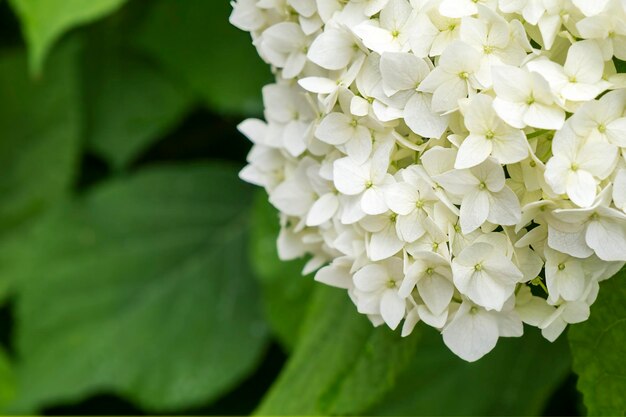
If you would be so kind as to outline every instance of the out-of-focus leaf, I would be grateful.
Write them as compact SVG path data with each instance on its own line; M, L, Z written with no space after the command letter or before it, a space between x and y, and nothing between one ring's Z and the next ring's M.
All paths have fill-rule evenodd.
M403 340L397 332L393 332L385 327L374 328L365 316L359 314L344 291L318 285L311 301L310 307L298 343L285 368L266 396L256 414L263 415L347 415L363 413L392 389L397 377L406 367L414 355L419 338L419 332Z
M568 375L571 361L566 340L561 338L552 344L545 340L536 329L527 328L522 338L501 338L494 350L488 355L474 363L465 362L449 351L436 331L429 328L414 353L414 360L407 368L390 394L366 414L371 415L540 415L550 396ZM420 324L415 330L420 332Z
M602 283L598 298L591 308L590 320L570 327L568 334L573 357L573 369L579 375L578 388L583 394L583 400L589 415L626 415L626 339L626 269L623 269L618 275Z
M3 410L8 403L13 400L13 396L15 395L15 387L14 372L9 359L4 350L0 346L0 410Z
M65 44L51 57L44 76L34 82L28 77L25 56L20 52L5 52L0 55L0 95L2 106L0 113L0 163L2 170L0 177L0 232L4 232L36 214L66 193L74 177L80 145L80 122L77 60L79 44L72 42Z
M160 0L151 10L138 34L137 43L152 54L174 73L180 75L203 99L210 108L219 112L234 114L259 114L261 110L260 98L262 86L271 80L269 68L258 56L251 42L249 34L240 31L229 24L228 19L231 9L228 0L186 0L182 1Z
M254 369L266 345L267 331L258 302L258 291L246 261L251 189L236 178L236 169L222 163L155 168L100 186L81 200L52 212L24 240L26 248L16 255L15 269L20 278L17 308L18 392L12 411L24 412L55 403L70 402L100 391L117 392L151 410L174 410L204 404L216 398L232 387Z
M45 59L49 51L57 40L66 32L74 27L88 23L108 15L120 7L127 0L10 0L11 5L21 21L22 29L28 45L29 53L29 62L31 71L39 75Z
M303 277L302 272L305 260L283 261L279 260L277 250L276 242L279 231L278 211L268 203L266 192L258 191L253 208L251 239L251 256L253 270L261 285L263 294L263 304L267 319L279 341L288 350L292 350L296 343L314 288L315 284L311 276Z
M87 139L90 147L106 159L117 169L123 168L150 145L174 127L190 109L192 102L190 92L180 86L152 61L143 57L123 46L110 42L111 38L105 30L93 34L86 48L84 81L85 89L86 125Z

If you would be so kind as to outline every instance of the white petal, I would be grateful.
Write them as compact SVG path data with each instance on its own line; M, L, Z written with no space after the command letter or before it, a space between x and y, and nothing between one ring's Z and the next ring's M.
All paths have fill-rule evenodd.
M455 77L441 85L434 91L432 101L432 110L440 112L445 112L453 110L457 108L459 99L467 97L468 93L468 86L466 81L458 77Z
M352 125L353 119L345 114L335 112L327 115L320 123L315 132L316 137L321 140L332 145L338 145L343 144L352 138L355 133L355 127Z
M475 166L483 162L490 154L492 150L492 141L487 139L484 135L470 134L462 143L459 149L455 163L455 169L463 169Z
M433 313L438 315L448 308L454 292L454 286L450 281L439 275L430 276L425 274L422 279L418 281L417 286L420 295L428 307Z
M372 187L365 190L362 197L361 204L361 208L366 214L373 215L381 214L386 212L388 208L385 202L384 191L377 187Z
M600 259L607 261L626 261L626 225L620 220L615 221L603 218L590 222L587 229L586 238L586 242L595 252Z
M479 359L492 350L496 345L499 334L497 322L488 314L484 310L476 311L470 310L466 312L459 310L452 322L445 327L442 333L445 345L457 355L468 362L473 362Z
M604 66L604 61L601 50L595 42L590 40L577 42L570 47L564 67L568 75L575 77L578 82L589 83L597 83L602 77Z
M581 169L574 172L571 170L567 177L566 190L569 197L574 203L581 207L588 207L592 205L596 196L596 181L590 173Z
M312 62L326 69L333 70L338 70L346 68L350 62L354 54L355 41L351 37L349 33L334 29L329 29L317 36L309 48L307 56Z
M395 227L391 224L380 232L372 234L369 244L368 250L369 256L372 261L378 261L386 259L394 255L401 250L404 244L397 236Z
M490 194L489 214L487 219L492 223L500 225L516 225L521 219L521 210L520 203L515 193L509 187L504 187L500 192Z
M304 89L310 92L322 94L329 94L337 90L337 83L327 78L319 77L306 77L298 80L298 84Z
M548 247L578 258L586 258L592 255L594 251L588 247L585 241L585 236L586 228L574 228L567 232L559 230L549 225L548 232Z
M373 146L370 132L365 126L357 126L352 137L345 145L346 152L356 163L363 163L367 161L371 154Z
M557 130L562 127L565 119L565 112L560 108L555 105L547 105L536 102L528 106L523 118L524 123L530 126L542 129Z
M366 188L366 184L369 180L369 173L366 167L358 165L349 158L342 158L335 161L333 165L333 173L334 183L337 189L342 193L348 195L356 195L362 193Z
M472 190L463 198L460 211L460 224L464 234L468 234L480 227L487 219L490 210L489 197L489 193L484 191Z
M408 183L402 182L391 184L385 189L385 200L389 209L398 214L407 215L416 209L416 204L418 200L419 196L416 189Z
M524 116L528 107L524 102L514 102L505 100L497 96L494 100L493 105L494 109L499 117L512 127L521 129L527 126L524 120Z
M396 229L400 238L406 242L413 242L423 236L426 231L422 223L422 218L417 211L414 211L408 215L399 215L396 220Z
M366 292L373 292L385 287L389 278L387 271L382 265L374 264L368 264L355 273L353 279L355 287L360 290Z
M440 115L433 111L431 102L432 100L431 96L423 93L416 93L411 96L404 109L404 118L407 125L412 131L426 138L440 138L447 128L449 119L449 115Z
M404 316L406 303L404 299L399 296L395 290L391 289L386 291L385 291L381 299L380 308L380 312L386 324L393 330L395 330Z
M382 54L380 61L380 70L385 88L393 94L399 91L406 90L411 90L416 88L421 80L428 74L429 69L426 63L421 59L410 53L400 53L389 52Z
M621 169L618 173L615 179L613 190L613 198L615 205L623 211L626 212L626 169Z
M331 219L336 212L339 206L339 201L337 197L334 193L327 193L319 198L311 207L307 216L306 225L311 227L320 225Z
M332 265L321 268L315 275L315 280L324 284L338 288L349 289L353 286L352 280L352 276L348 268L344 268Z

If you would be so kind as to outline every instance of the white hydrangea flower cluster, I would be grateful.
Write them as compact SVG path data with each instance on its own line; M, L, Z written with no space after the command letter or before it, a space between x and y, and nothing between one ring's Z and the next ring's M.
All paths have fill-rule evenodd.
M599 282L614 275L626 262L626 74L618 74L613 59L626 60L626 0L236 0L230 22L250 33L261 57L273 66L277 83L264 87L265 120L246 120L239 129L255 144L240 177L267 190L270 202L281 212L280 254L285 260L312 253L304 272L316 271L315 280L347 290L357 309L374 323L396 329L403 320L402 335L409 335L418 321L439 329L447 346L464 360L475 361L493 349L499 337L521 337L524 323L539 327L546 338L553 342L569 324L586 320L599 289Z

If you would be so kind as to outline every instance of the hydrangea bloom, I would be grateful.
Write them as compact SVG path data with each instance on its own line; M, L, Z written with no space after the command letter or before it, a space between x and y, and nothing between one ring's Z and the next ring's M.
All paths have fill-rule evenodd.
M246 120L239 128L254 144L240 177L267 190L271 203L281 212L280 255L284 260L312 254L304 273L316 271L315 280L346 290L360 313L366 314L374 325L401 326L405 336L421 321L440 330L447 346L460 357L473 362L489 352L501 337L517 337L523 334L523 323L541 328L546 339L555 340L568 324L586 320L599 289L599 282L614 275L626 262L626 74L617 74L613 58L626 59L626 1L616 0L236 0L230 22L251 34L260 56L272 66L277 82L264 88L265 120Z

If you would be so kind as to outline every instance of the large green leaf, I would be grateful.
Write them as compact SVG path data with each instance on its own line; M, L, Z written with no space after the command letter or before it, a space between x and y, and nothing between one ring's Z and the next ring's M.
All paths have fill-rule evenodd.
M615 277L601 284L598 298L591 308L591 314L589 320L583 323L572 326L569 331L569 339L574 361L574 371L579 375L578 388L583 394L584 403L590 415L626 415L626 340L626 268Z
M549 397L569 373L571 359L566 341L562 338L552 344L545 340L536 329L527 328L522 338L501 338L493 352L476 362L468 363L457 357L446 348L438 332L428 329L415 353L413 362L408 366L394 389L387 398L366 414L371 415L540 415ZM421 331L419 323L416 331Z
M0 410L4 409L6 405L12 401L15 394L15 383L14 372L10 361L3 348L0 347Z
M305 260L279 261L276 242L279 231L279 219L277 210L268 202L267 194L263 191L259 191L256 195L253 211L253 224L251 238L251 257L253 269L261 285L263 296L263 307L269 323L282 345L288 350L292 350L296 343L308 306L315 284L311 276L303 277L302 272Z
M38 74L49 51L56 41L67 31L79 25L85 24L105 16L119 8L127 0L10 0L11 5L21 21L22 29L28 45L31 71Z
M231 9L229 0L186 0L182 1L160 0L149 13L137 39L139 45L150 52L174 73L180 75L204 100L206 104L216 111L233 114L246 114L261 113L261 87L271 81L269 67L261 61L252 45L249 34L240 31L229 24L228 19Z
M3 52L0 56L0 98L2 105L0 112L0 163L2 170L0 177L0 232L5 232L45 209L54 201L65 194L73 180L80 146L80 122L77 59L78 44L71 42L65 44L51 57L44 76L34 82L28 76L25 55L20 52Z
M257 411L261 415L314 415L359 414L365 411L392 389L399 373L404 370L414 355L419 338L419 332L403 340L399 334L384 327L374 328L365 316L358 314L345 291L319 285L315 291L299 341L286 366Z
M55 211L28 236L24 236L25 248L15 255L15 271L21 279L17 306L18 398L12 410L21 412L56 403L75 401L87 395L103 391L118 392L150 410L174 410L203 404L216 398L232 387L254 369L265 347L267 332L258 303L257 290L246 261L247 240L251 189L238 180L234 168L220 163L187 166L154 168L101 186L77 202Z
M177 124L190 109L192 102L191 95L153 62L124 46L121 41L112 41L115 37L113 30L121 31L125 29L120 25L92 32L86 47L84 83L85 88L86 128L87 139L90 147L110 162L117 169L123 168L152 143L160 138Z

